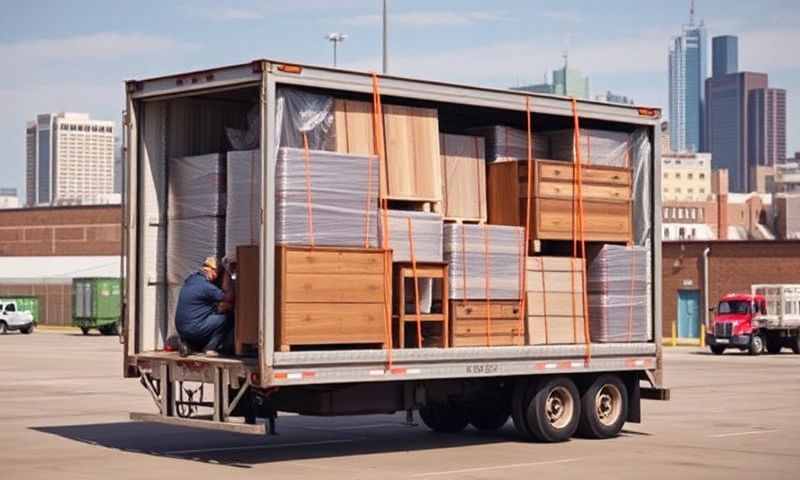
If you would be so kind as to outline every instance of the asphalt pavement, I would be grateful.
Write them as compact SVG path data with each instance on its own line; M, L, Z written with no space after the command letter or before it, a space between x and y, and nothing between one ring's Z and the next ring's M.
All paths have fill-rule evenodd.
M278 420L279 436L261 437L128 421L129 411L155 411L148 394L135 379L123 379L121 348L116 337L40 331L32 335L0 334L0 479L134 479L147 478L190 479L283 478L446 479L614 478L729 479L735 478L798 479L800 470L800 357L785 349L782 354L753 357L737 353L714 356L694 347L667 348L665 358L666 383L672 390L671 402L643 401L643 424L627 424L621 437L609 440L574 440L561 444L540 444L519 442L511 422L498 432L488 434L469 429L459 435L436 435L423 426L407 426L404 414L324 418L283 415Z

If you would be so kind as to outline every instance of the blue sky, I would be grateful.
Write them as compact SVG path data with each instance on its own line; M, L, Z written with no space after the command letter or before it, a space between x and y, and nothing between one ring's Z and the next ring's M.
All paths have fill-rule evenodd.
M0 146L1 186L24 187L24 127L38 113L53 111L88 112L97 118L119 121L123 104L123 80L266 58L276 58L316 64L330 64L332 50L323 35L337 30L350 35L340 49L339 64L344 67L377 70L380 65L380 0L230 1L150 1L127 2L83 0L70 1L0 0ZM612 91L633 97L639 103L667 107L667 50L670 39L688 19L688 1L556 1L390 0L390 72L397 74L493 86L511 86L541 81L545 73L561 65L563 50L569 49L570 64L590 75L592 92ZM739 35L741 70L769 72L771 85L788 89L788 152L800 151L800 58L796 51L800 43L800 5L793 1L734 2L718 0L696 0L697 19L704 19L710 35L729 34Z

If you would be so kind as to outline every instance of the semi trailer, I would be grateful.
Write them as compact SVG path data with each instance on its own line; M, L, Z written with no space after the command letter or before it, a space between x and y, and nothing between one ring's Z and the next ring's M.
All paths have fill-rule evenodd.
M661 305L660 110L652 108L613 104L526 92L473 86L258 59L250 63L128 81L123 126L126 167L123 211L123 302L124 376L138 379L154 401L154 412L131 412L133 420L260 434L274 432L279 412L329 416L418 411L425 425L438 432L458 432L470 425L483 431L502 427L511 417L522 438L551 442L566 440L578 432L594 438L614 437L626 422L642 422L641 399L667 400L670 392L663 384ZM277 304L283 299L281 262L276 221L277 159L285 137L287 113L286 89L321 96L365 102L379 109L381 102L436 110L441 131L458 134L493 123L527 129L533 138L552 130L583 128L640 135L646 145L632 170L632 196L628 200L632 243L646 250L645 331L635 340L592 342L586 329L585 340L557 343L521 341L503 345L477 343L470 346L439 345L428 348L405 348L384 344L376 348L282 348ZM253 188L260 193L254 213L256 253L251 257L257 280L247 294L255 306L254 345L244 354L214 358L196 354L182 359L174 349L173 304L181 283L166 271L170 252L182 249L169 226L186 219L169 210L170 187L181 170L170 159L194 155L216 154L234 149L240 140L257 151L259 167L252 172ZM561 240L531 242L530 249L563 253L570 243L568 235ZM196 235L207 236L209 231L200 229Z

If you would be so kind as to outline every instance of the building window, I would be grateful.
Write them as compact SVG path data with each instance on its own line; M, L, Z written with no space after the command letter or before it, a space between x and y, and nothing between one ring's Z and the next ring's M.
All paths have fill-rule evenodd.
M698 208L698 214L699 220L703 221L704 219L704 209L700 208L699 210Z
M683 239L685 236L685 229L684 227L680 227L678 232L679 238Z
M702 179L700 180L705 179L705 175L704 173L700 173L699 176L699 178Z
M675 178L680 179L681 177L681 176L680 172L676 172L675 174Z
M691 238L695 238L696 234L696 230L697 229L693 228L691 230Z
M664 177L664 179L668 179L669 178L669 174L665 172L663 175Z
M687 178L691 180L692 178L693 180L693 173L688 173L687 176Z
M663 237L666 238L664 239L669 238L669 230L668 228L664 228Z
M677 209L677 218L679 219L683 219L683 209L681 208L679 209Z

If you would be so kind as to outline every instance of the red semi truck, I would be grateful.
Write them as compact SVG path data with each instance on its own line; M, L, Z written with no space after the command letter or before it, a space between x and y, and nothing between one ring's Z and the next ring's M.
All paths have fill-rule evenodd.
M752 355L758 355L764 352L778 353L784 348L791 348L794 353L800 354L800 285L752 285L750 293L731 293L723 296L714 310L714 318L707 331L706 342L713 353L719 355L729 348L736 348L743 351L747 351Z

